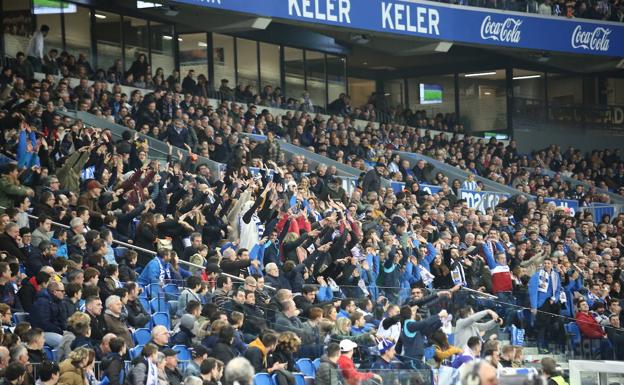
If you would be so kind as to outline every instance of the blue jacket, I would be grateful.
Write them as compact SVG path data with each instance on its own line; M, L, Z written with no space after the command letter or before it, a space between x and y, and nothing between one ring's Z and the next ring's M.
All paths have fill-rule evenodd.
M553 287L553 280L549 278L548 288L546 292L542 292L538 290L539 284L539 276L542 269L540 269L532 275L529 281L528 288L531 308L538 309L550 298L554 296L555 302L559 303L560 298L561 286L561 278L558 272L555 272L559 278L557 287Z
M31 145L35 147L37 143L36 134L32 131L27 135L26 131L22 130L20 133L17 149L18 164L18 168L29 168L35 165L39 166L40 164L39 159L37 153L27 152L27 141L30 141Z
M563 289L566 295L566 308L561 311L563 315L571 317L575 317L575 307L573 306L574 292L578 292L584 287L582 275L578 275L580 276L575 280L570 279L567 285L564 286Z
M154 283L160 283L160 266L162 265L165 271L165 279L171 279L170 267L170 263L164 263L160 257L156 256L145 266L137 280L141 284L145 286Z
M38 327L42 329L46 332L56 333L62 335L64 330L66 329L66 323L61 306L61 301L51 295L47 289L42 289L37 295L30 313L30 322L33 328Z

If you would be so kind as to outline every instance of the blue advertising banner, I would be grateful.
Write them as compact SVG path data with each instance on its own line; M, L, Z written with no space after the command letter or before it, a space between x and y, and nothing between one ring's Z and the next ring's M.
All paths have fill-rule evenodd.
M482 191L478 191L464 190L460 189L460 199L465 199L469 208L474 208L484 213L487 209L496 207L500 203L502 198L506 199L510 197L510 194L494 192Z
M178 2L280 19L285 19L357 29L449 41L551 51L624 57L624 26L620 23L598 22L590 20L551 17L507 11L487 10L415 0L263 0L259 1L241 0L175 0Z
M426 192L430 194L434 194L440 191L442 189L438 186L434 185L422 184L422 182L419 186L421 190ZM404 183L400 182L391 182L391 186L395 194L400 192L404 189L405 185Z
M546 198L545 197L544 202L548 203L552 202L558 207L562 207L571 209L571 214L573 215L577 212L579 208L579 204L577 200L558 199L550 198Z

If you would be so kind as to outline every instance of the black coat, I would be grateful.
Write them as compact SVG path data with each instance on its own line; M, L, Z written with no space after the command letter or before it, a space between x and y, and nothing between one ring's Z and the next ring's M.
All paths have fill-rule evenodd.
M212 357L220 360L226 365L230 361L236 357L233 348L229 345L222 342L217 342L212 349Z

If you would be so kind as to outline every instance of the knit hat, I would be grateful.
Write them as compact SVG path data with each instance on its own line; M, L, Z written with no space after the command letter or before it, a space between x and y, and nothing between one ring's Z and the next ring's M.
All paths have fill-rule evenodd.
M391 341L386 339L382 339L379 343L378 345L378 349L380 354L383 354L396 345Z
M189 330L192 330L194 326L195 322L195 318L190 314L185 314L181 317L180 322L180 326L185 328Z

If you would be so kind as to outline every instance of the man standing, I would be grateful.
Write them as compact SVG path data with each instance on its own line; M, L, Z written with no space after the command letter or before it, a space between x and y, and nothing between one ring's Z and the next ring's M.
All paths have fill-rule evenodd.
M146 265L138 279L139 283L146 286L152 283L164 283L165 280L171 280L170 263L170 251L165 249L160 249L157 256L156 256Z
M378 343L379 356L372 365L370 369L377 370L394 370L398 369L396 365L392 363L396 355L395 344L389 340L383 339Z
M26 52L28 61L30 62L35 72L42 72L42 63L44 56L44 39L47 35L50 29L48 25L42 25L39 31L34 34L30 41Z
M553 269L553 265L551 260L548 258L544 260L542 268L538 271L534 273L529 282L529 294L531 306L531 310L536 319L536 326L538 334L538 348L542 350L547 354L546 331L550 332L549 340L559 340L561 333L561 326L558 320L560 318L552 315L558 315L561 309L560 300L562 299L561 280L559 273Z

